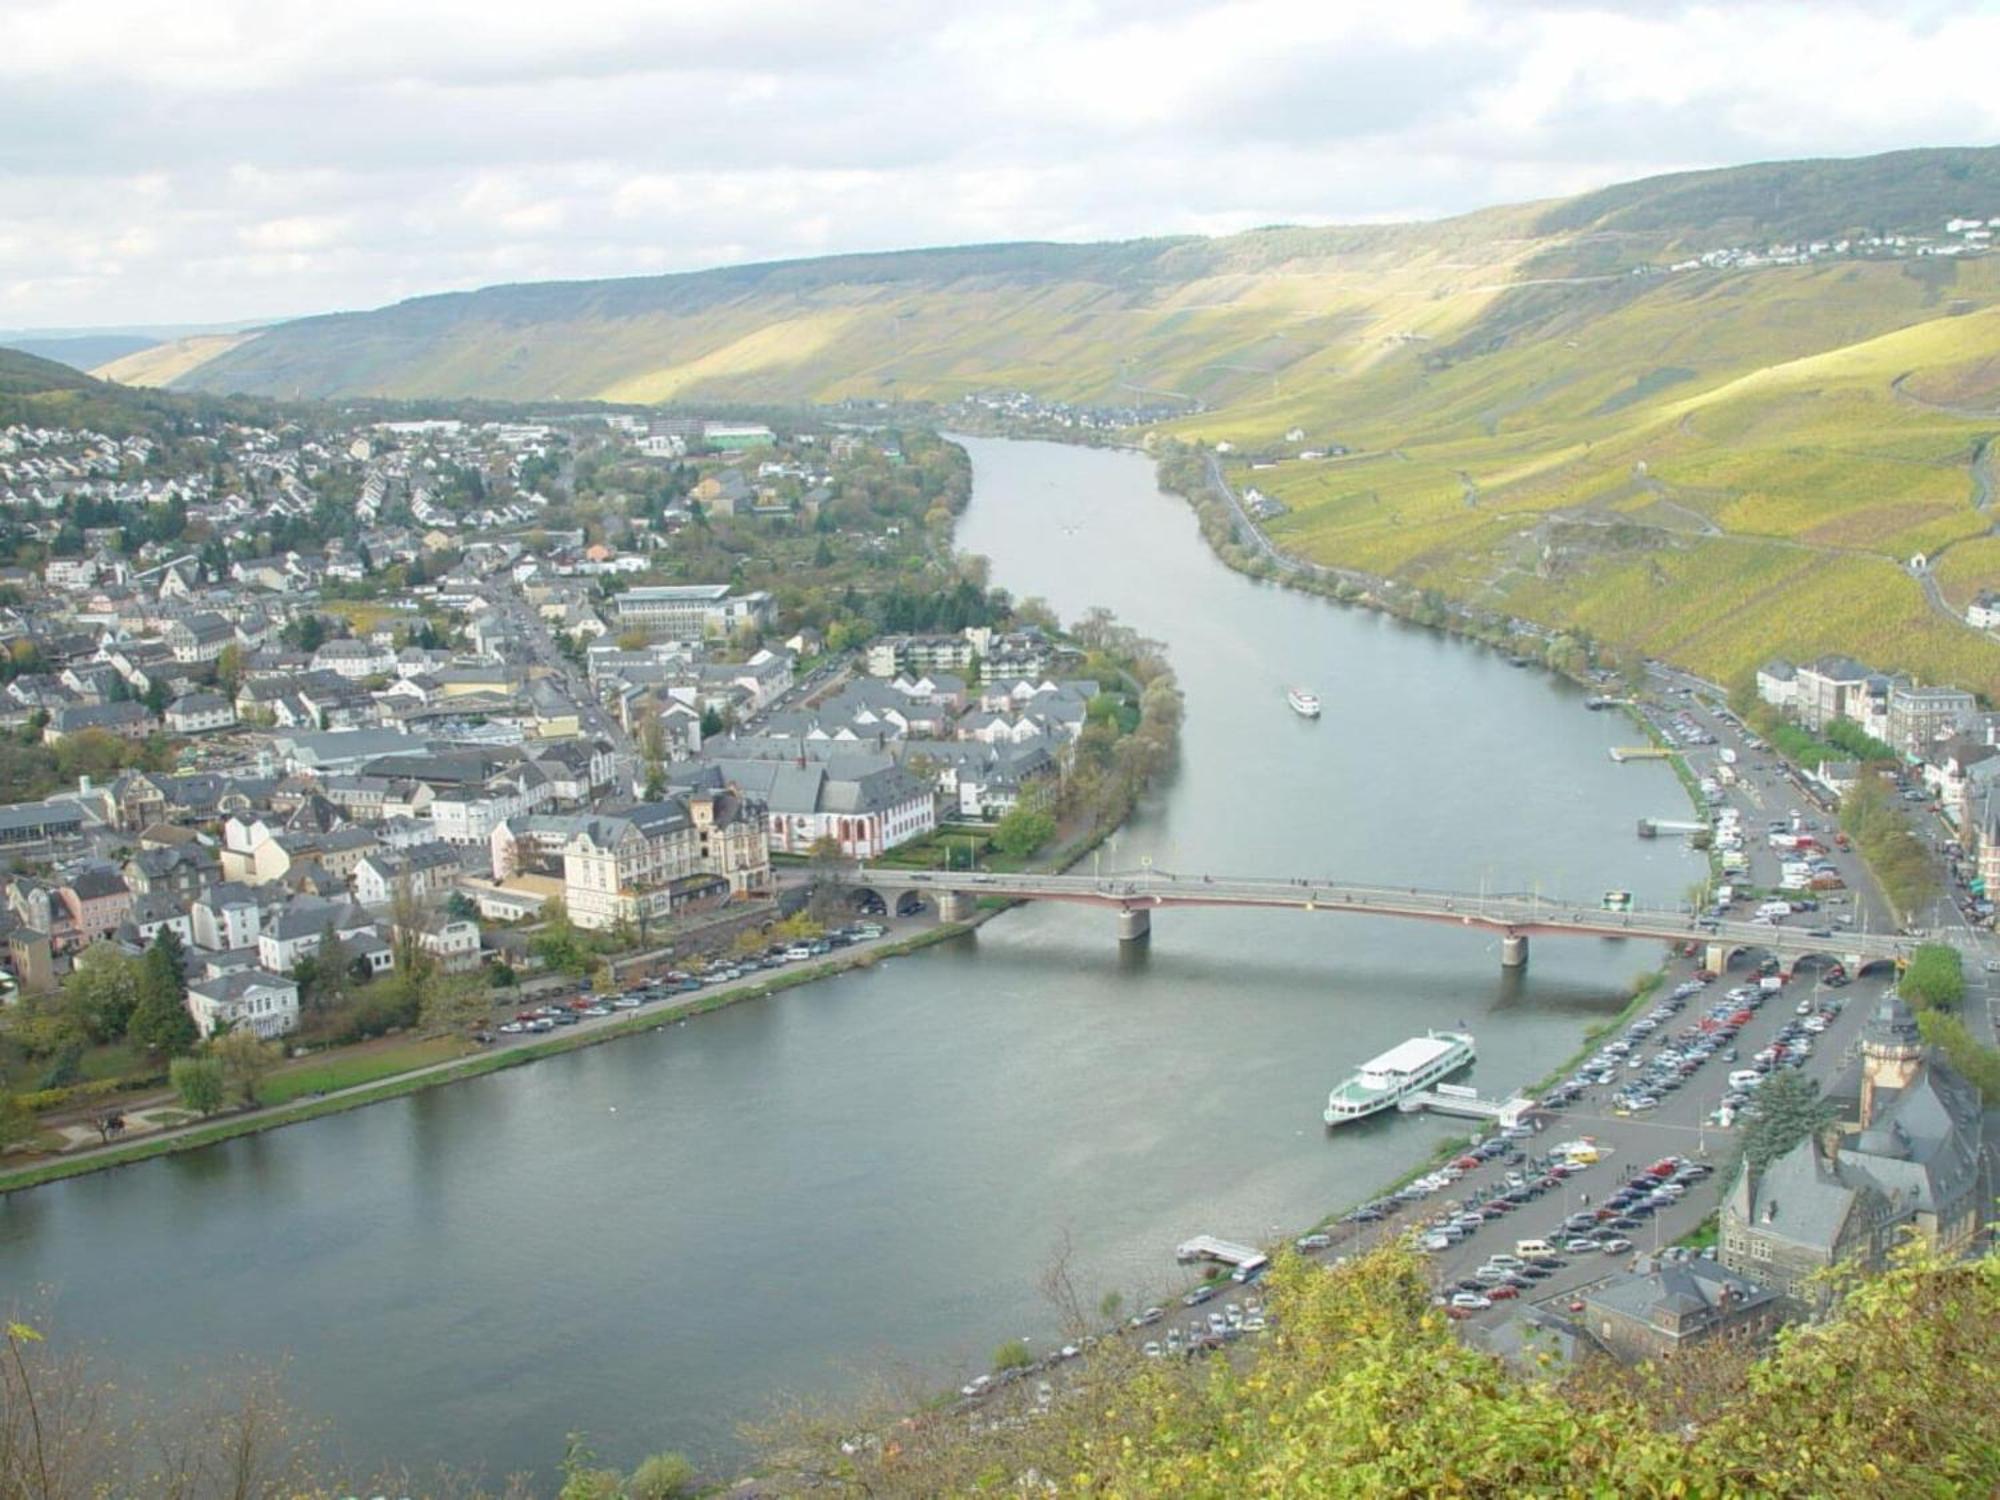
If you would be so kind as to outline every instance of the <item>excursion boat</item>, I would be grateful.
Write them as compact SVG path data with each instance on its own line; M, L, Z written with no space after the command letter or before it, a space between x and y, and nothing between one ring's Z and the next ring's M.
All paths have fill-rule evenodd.
M1430 1031L1423 1037L1411 1038L1368 1062L1331 1092L1323 1118L1330 1126L1373 1115L1469 1064L1476 1056L1475 1038L1466 1032Z
M1300 717L1317 718L1321 713L1321 704L1316 695L1301 688L1288 688L1286 696L1289 705Z
M1633 897L1630 891L1613 889L1605 892L1601 900L1602 909L1614 912L1629 912L1633 906Z

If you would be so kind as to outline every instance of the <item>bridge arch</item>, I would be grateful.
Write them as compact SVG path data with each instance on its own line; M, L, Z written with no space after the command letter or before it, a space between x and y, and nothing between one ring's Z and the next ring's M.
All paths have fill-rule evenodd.
M908 917L920 913L929 905L922 891L914 888L885 885L879 886L866 884L846 886L846 904L853 910L863 915Z

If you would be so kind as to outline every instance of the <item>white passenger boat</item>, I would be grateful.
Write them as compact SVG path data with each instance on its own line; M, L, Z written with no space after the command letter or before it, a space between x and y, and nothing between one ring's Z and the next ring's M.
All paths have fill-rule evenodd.
M1295 712L1304 717L1317 718L1321 713L1321 704L1317 696L1301 688L1295 687L1288 689L1286 695L1288 704Z
M1329 1126L1367 1117L1393 1106L1402 1098L1425 1088L1475 1060L1475 1040L1468 1032L1430 1031L1423 1037L1411 1038L1366 1063L1358 1071L1331 1092L1323 1118Z

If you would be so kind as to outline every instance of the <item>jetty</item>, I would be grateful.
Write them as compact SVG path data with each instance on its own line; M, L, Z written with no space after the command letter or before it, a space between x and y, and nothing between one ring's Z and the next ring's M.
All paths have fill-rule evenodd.
M1439 1084L1430 1089L1415 1092L1398 1101L1397 1110L1406 1113L1429 1111L1450 1115L1496 1121L1503 1128L1518 1124L1534 1105L1534 1101L1518 1094L1503 1101L1483 1099L1475 1089L1463 1085Z
M1208 1235L1199 1235L1177 1247L1176 1258L1183 1263L1205 1261L1220 1263L1232 1267L1232 1279L1244 1281L1269 1263L1269 1257L1263 1251Z
M1609 756L1613 762L1622 764L1628 761L1655 760L1670 759L1674 752L1665 748L1652 746L1636 747L1613 746L1609 750Z

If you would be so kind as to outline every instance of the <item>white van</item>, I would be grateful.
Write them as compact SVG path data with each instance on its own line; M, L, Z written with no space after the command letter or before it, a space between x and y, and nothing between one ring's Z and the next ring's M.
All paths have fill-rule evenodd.
M1740 1069L1730 1072L1727 1080L1731 1089L1748 1089L1760 1086L1764 1076L1753 1069Z
M1516 1240L1513 1254L1524 1259L1531 1259L1555 1254L1553 1247L1546 1239L1531 1238Z
M1761 918L1778 919L1792 915L1792 908L1789 902L1773 900L1760 905L1755 915Z

